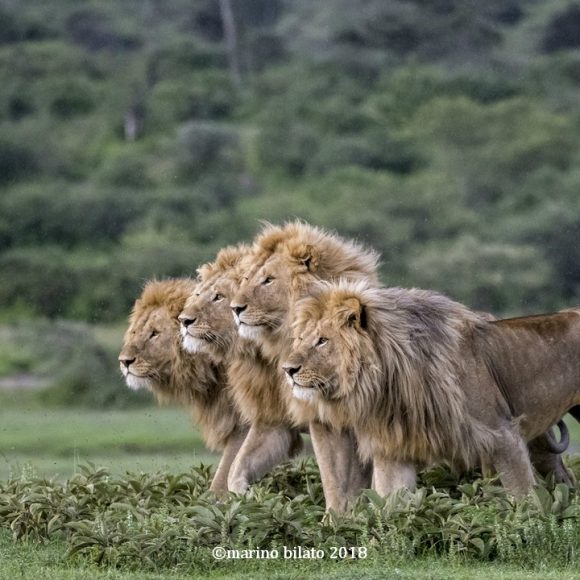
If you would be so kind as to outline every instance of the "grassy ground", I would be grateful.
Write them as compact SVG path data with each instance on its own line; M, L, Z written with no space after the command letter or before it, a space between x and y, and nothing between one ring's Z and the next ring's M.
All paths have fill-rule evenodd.
M215 462L217 456L206 450L198 432L194 429L187 414L179 409L159 408L154 407L122 411L95 411L71 409L46 409L36 406L9 405L0 407L0 479L6 479L9 475L32 470L36 475L56 476L67 478L77 471L79 463L89 462L105 467L113 473L121 473L127 470L148 472L159 470L174 472L186 471L194 464ZM568 422L572 439L571 450L580 451L580 424L569 417Z
M562 580L580 577L580 572L569 568L529 570L514 566L495 563L452 563L439 559L418 559L401 564L394 565L385 558L378 556L367 560L349 561L299 561L295 560L261 561L241 561L231 562L210 573L205 578L335 578L348 579L353 578L422 579L473 579L492 580L547 579ZM45 544L29 543L15 543L7 531L0 531L0 552L1 556L0 579L39 578L46 580L64 580L97 579L128 580L169 578L173 580L183 580L195 577L195 570L168 571L158 574L154 573L107 570L99 569L81 562L64 561L65 547L64 542L50 541Z
M79 463L89 462L105 467L113 473L121 473L127 470L148 472L159 470L178 472L186 470L194 464L215 462L216 457L205 449L199 435L192 427L190 419L186 413L177 409L146 408L124 411L95 412L86 410L54 409L45 409L32 405L28 408L12 405L0 409L0 479L5 479L11 474L30 470L39 475L68 477L77 471Z
M8 398L0 396L0 481L17 472L68 478L77 471L80 463L91 462L119 475L127 471L163 471L176 473L186 471L194 464L215 462L215 456L207 453L198 433L194 430L186 413L177 409L151 407L126 411L96 411L69 409L46 409L25 396ZM497 579L551 579L580 578L580 572L570 567L556 569L553 565L531 569L499 563L472 562L464 563L452 562L445 558L419 559L393 564L386 555L374 555L366 560L335 561L327 559L320 561L289 560L263 561L250 560L221 562L204 570L205 578L394 578L444 579L474 578ZM124 580L156 578L186 579L196 576L196 570L166 568L158 574L138 570L134 572L92 567L85 559L65 559L67 547L63 540L51 539L42 544L14 542L9 531L0 529L0 579L16 578L73 579L104 578ZM580 425L569 417L568 421L575 451L580 449Z
M46 409L25 396L17 399L0 396L0 480L5 479L11 474L32 470L36 475L57 476L67 478L77 471L79 463L89 462L105 467L113 473L122 473L127 470L148 472L159 470L174 472L187 471L191 465L216 462L216 456L206 450L199 434L192 426L189 416L183 411L178 409L150 407L123 411L96 411L73 409ZM580 424L569 416L567 421L572 438L571 451L580 452Z

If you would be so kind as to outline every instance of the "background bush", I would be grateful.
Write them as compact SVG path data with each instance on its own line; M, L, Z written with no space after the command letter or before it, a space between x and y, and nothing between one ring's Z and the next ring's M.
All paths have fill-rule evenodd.
M23 376L26 382L34 381L47 386L37 394L42 404L87 407L92 409L107 408L121 408L149 403L151 398L147 393L136 393L127 388L116 365L118 349L116 344L108 344L96 336L94 328L84 323L38 321L34 323L21 323L9 328L5 326L0 334L0 345L2 352L0 359L0 376Z
M332 2L232 0L236 43L228 43L218 0L176 0L164 8L156 1L81 2L24 0L4 3L0 15L0 319L74 319L91 323L120 323L148 276L188 275L222 245L252 238L264 220L306 219L372 245L382 253L382 276L386 284L427 286L502 317L575 306L580 301L580 204L577 192L580 179L580 48L573 28L580 4L566 1L500 0L477 5L463 0L444 2L361 0Z

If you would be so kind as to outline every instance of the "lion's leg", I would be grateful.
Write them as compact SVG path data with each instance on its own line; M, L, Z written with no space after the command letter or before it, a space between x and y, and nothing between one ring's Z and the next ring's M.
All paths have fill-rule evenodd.
M495 473L493 462L488 455L481 455L481 468L482 476L487 479L492 478Z
M350 500L358 496L362 489L369 486L371 472L369 466L363 465L358 456L356 442L353 432L349 430L342 431L336 430L316 422L312 422L310 426L311 439L320 470L327 510L333 510L337 512L345 511Z
M373 457L373 488L380 496L385 496L401 489L414 489L416 485L416 469L414 464L406 462L392 460L382 457Z
M372 477L373 467L372 462L362 462L358 452L358 444L354 432L350 429L348 432L351 442L350 449L351 450L350 457L349 485L348 494L350 498L354 498L358 497L363 489L370 489L372 484Z
M332 429L322 424L312 422L310 426L311 438L315 454L319 467L327 511L332 509L337 512L342 512L346 510L348 501L347 493L350 467L348 458L351 441L347 434Z
M274 426L252 425L231 467L228 478L228 490L237 493L243 493L253 483L260 479L275 466L300 452L301 446L301 436L297 431L286 426Z
M211 484L209 489L217 495L222 495L228 491L228 477L232 464L248 433L248 429L241 429L233 433L226 444Z
M575 475L565 466L561 455L557 453L552 452L547 441L547 435L544 434L528 442L528 446L531 461L534 467L542 477L546 477L553 476L556 483L564 483L571 487L575 486Z
M532 467L529 457L528 450L525 443L519 434L505 428L502 432L502 436L497 438L492 460L497 471L505 488L516 496L520 496L524 495L530 491L534 484L534 479Z

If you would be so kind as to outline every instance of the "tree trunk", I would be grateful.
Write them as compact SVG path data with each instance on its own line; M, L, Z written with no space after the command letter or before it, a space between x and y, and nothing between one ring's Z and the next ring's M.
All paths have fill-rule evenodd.
M240 61L239 46L235 18L232 5L232 0L219 0L220 11L221 15L228 58L230 73L233 84L239 89L242 85L242 79Z

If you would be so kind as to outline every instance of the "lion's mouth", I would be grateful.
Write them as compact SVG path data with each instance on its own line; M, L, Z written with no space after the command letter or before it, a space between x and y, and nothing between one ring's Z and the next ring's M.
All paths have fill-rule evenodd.
M151 389L151 379L143 375L139 375L131 372L128 372L125 376L125 381L128 387L132 390L147 389Z
M136 378L139 379L146 379L148 378L146 374L141 374L132 369L122 368L121 370L123 375L125 378L130 377Z
M309 383L302 383L298 380L294 379L290 379L292 387L296 387L304 389L314 389L314 385L313 385Z
M301 382L299 377L295 375L293 376L286 375L286 379L290 387L294 389L315 390L315 384L309 383Z
M208 328L205 328L191 325L186 327L182 325L181 332L182 338L193 337L191 338L209 341L208 334L209 336Z
M205 350L212 341L211 341L207 335L195 334L197 335L192 334L188 332L183 335L182 340L182 346L185 351L194 354L194 353L205 352Z
M307 385L302 385L293 380L292 389L292 393L294 398L304 401L312 401L317 395L317 390L313 386Z
M265 323L255 322L257 321L249 322L246 320L242 320L241 318L236 315L234 315L235 321L237 326L258 327L266 326L265 325Z
M262 324L250 324L239 319L237 319L236 322L239 336L246 339L253 340L260 338L266 325Z

